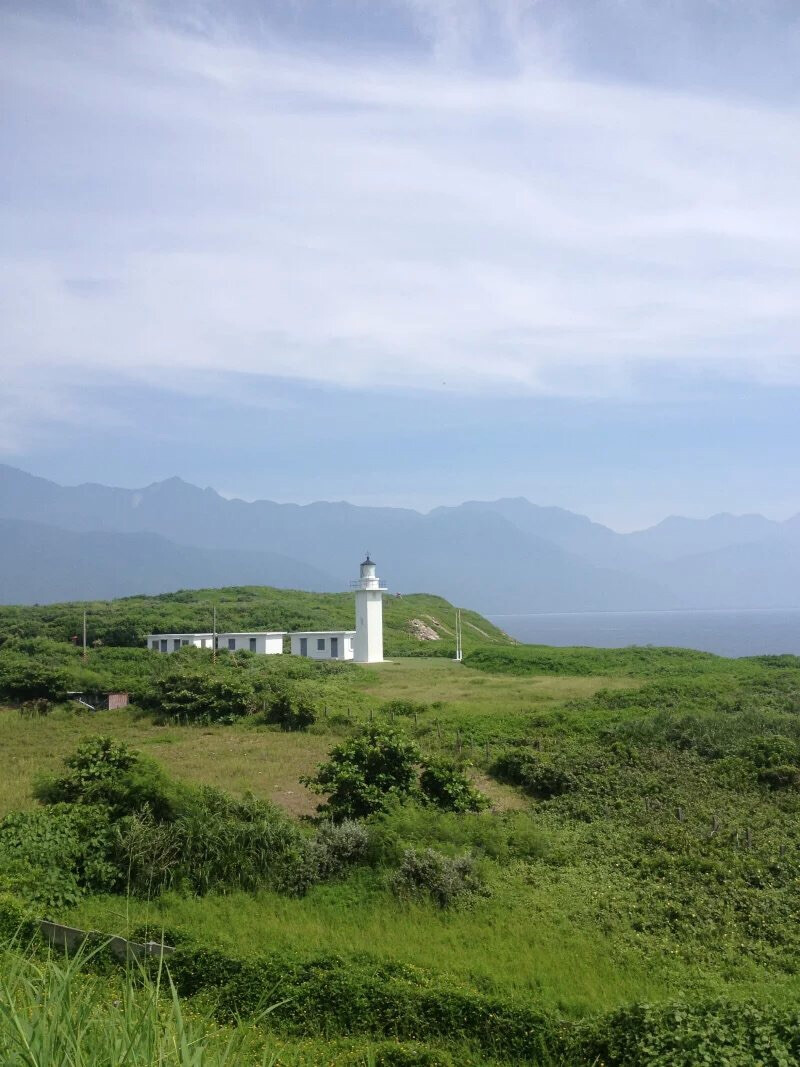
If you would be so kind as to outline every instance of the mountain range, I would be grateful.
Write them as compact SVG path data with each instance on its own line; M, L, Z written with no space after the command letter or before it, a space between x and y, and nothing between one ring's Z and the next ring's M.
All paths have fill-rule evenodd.
M437 508L425 514L410 509L361 507L342 502L320 502L304 505L231 499L173 478L134 490L88 484L66 487L6 465L0 465L0 603L44 603L67 599L98 599L203 586L259 584L323 591L345 588L365 550L370 550L392 592L433 592L486 613L700 608L793 607L800 604L800 514L781 523L758 515L718 515L702 520L672 516L645 530L623 534L562 508L538 506L520 497Z

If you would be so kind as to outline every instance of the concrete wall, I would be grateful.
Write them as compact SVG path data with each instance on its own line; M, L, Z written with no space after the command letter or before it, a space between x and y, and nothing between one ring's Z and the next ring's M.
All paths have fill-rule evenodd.
M259 654L281 654L283 650L283 633L221 633L217 634L217 646L219 650L229 650L233 651L252 650ZM212 649L213 645L213 634L160 634L158 635L149 635L147 639L148 648L157 651L171 653L191 644L195 647ZM255 648L252 648L251 642L255 642Z
M290 635L291 647L291 654L299 656L304 655L308 658L319 660L353 660L353 631L332 631L334 632L304 633L295 633ZM338 656L334 657L331 654L331 638L338 638ZM303 638L306 642L306 652L301 651Z
M382 591L370 589L357 589L355 594L356 610L356 635L354 645L354 658L356 662L383 662L383 650Z

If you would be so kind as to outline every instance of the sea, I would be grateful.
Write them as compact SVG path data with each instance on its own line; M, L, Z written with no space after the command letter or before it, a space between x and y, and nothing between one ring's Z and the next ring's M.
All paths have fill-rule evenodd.
M608 612L519 614L487 615L493 623L521 642L559 646L621 647L643 645L680 647L706 651L729 657L790 653L800 655L800 608L794 609L776 609Z

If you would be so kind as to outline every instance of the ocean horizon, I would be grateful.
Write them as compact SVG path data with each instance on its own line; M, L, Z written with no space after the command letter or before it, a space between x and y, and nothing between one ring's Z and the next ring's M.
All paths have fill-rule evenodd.
M634 645L649 645L688 648L733 657L769 654L800 654L800 607L791 609L728 609L507 614L490 614L485 616L515 639L525 643L561 646L583 646L613 648Z

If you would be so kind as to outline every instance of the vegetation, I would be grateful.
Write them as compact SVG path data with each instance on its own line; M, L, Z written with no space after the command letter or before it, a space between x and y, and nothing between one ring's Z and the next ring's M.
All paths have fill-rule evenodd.
M372 726L366 729L359 735L337 746L331 751L329 760L319 767L315 775L302 779L313 791L329 797L318 810L335 820L364 818L386 810L393 804L417 797L446 810L463 812L480 810L488 805L488 800L470 784L465 774L454 763L440 758L422 764L419 747L396 730Z
M12 813L0 831L2 885L53 915L88 930L168 932L180 948L170 972L183 1004L214 1004L215 1026L228 1026L234 1005L268 1044L279 1034L293 1054L307 1041L321 1062L615 1064L786 1064L798 1061L800 814L800 660L790 656L734 660L670 649L586 650L499 646L470 650L464 664L408 658L369 669L237 654L211 658L196 649L163 658L136 648L96 648L85 667L73 648L40 637L7 640L0 660L75 672L128 671L137 708L93 714L52 701L45 716L21 707L0 713L0 738L12 772L0 785L0 807ZM249 694L241 714L219 696L213 680ZM288 1001L261 1023L255 1005L276 991ZM285 728L286 711L306 707L314 718L299 729ZM183 691L183 711L168 703Z
M217 609L218 628L227 631L270 630L295 631L352 628L354 622L352 594L326 594L253 586L216 589L188 590L154 596L136 596L109 601L75 602L37 606L0 606L0 633L9 637L48 638L64 643L78 641L86 611L89 646L143 647L147 633L210 632L213 608ZM416 594L402 597L387 596L384 609L385 644L388 655L411 654L454 656L454 607L441 597ZM511 640L478 613L462 610L464 650L487 644L511 645ZM439 641L421 641L413 634L412 620L421 620L439 635Z

